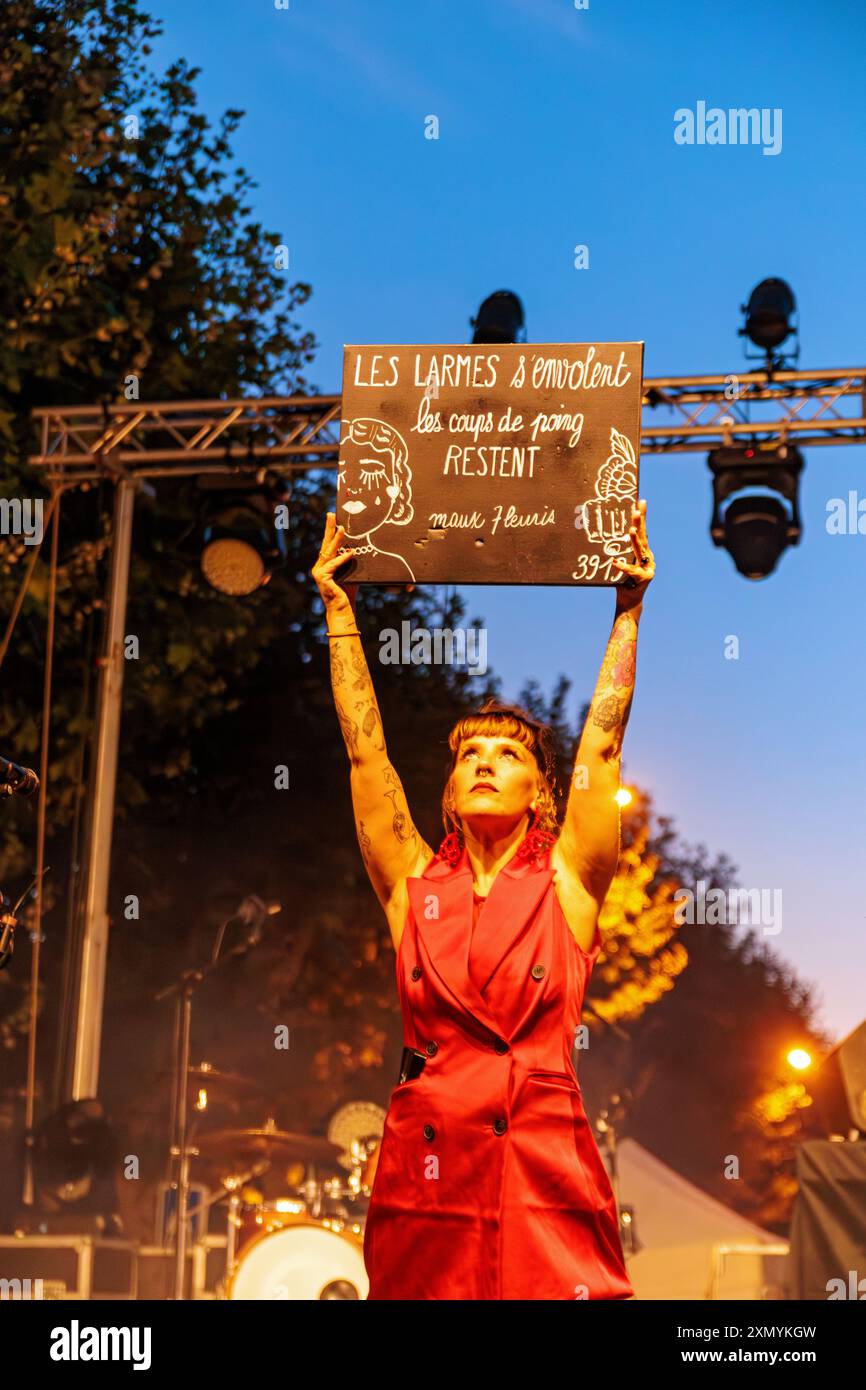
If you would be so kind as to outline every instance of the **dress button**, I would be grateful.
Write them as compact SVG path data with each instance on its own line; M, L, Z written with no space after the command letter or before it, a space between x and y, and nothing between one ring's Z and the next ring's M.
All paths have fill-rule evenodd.
M508 1053L509 1049L508 1043L501 1039L497 1039L494 1045L495 1052L501 1055Z
M433 1126L429 1124L425 1124L423 1132L425 1140L432 1141L435 1137L435 1130Z
M416 981L421 978L422 972L421 967L416 965L412 969L411 974L411 978Z
M534 980L541 980L545 974L545 967L539 964L532 967L531 974Z
M426 1044L425 1049L426 1052L429 1057L435 1056L438 1051L438 1045L435 1041L431 1041Z
M494 1122L493 1128L496 1135L501 1135L505 1133L507 1128L507 1124L505 1120L501 1118L497 1118Z

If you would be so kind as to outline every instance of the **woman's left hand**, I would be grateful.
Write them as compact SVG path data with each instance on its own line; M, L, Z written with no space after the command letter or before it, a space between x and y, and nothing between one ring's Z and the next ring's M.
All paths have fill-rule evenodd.
M655 574L655 560L648 542L646 526L646 501L641 499L637 506L633 508L629 535L636 562L630 563L623 559L616 559L614 563L626 577L622 584L617 586L617 601L621 606L632 607L641 602L648 586Z

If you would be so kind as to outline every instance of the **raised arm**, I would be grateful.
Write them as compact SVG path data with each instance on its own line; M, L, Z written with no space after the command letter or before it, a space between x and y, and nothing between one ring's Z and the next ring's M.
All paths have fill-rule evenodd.
M616 794L620 785L622 746L634 692L638 627L642 611L643 595L656 570L646 531L646 502L633 509L630 535L636 563L616 562L627 579L617 588L615 618L586 722L580 740L558 850L562 861L578 879L583 888L600 908L616 871L620 846L620 814Z
M326 609L332 688L335 707L350 764L350 784L359 845L371 883L387 914L395 889L423 861L426 865L433 853L414 826L400 778L389 760L382 720L357 625L355 606L357 585L339 586L333 574L353 555L352 549L341 549L346 532L336 525L334 513L328 513L322 549L312 572Z

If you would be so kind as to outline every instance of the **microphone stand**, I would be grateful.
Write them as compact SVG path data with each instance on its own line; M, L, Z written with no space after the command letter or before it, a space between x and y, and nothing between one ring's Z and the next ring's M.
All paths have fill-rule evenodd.
M243 958L262 941L262 924L270 909L253 894L241 904L237 913L220 927L211 960L202 966L183 971L176 981L153 995L156 1002L176 996L176 1047L174 1071L173 1130L170 1156L177 1161L177 1203L175 1229L175 1300L183 1301L190 1183L190 1159L198 1153L189 1145L189 1071L193 996L198 987L230 961ZM247 938L222 956L218 954L224 933L229 924L239 918L248 930Z
M35 890L39 878L38 873L11 909L4 894L0 890L0 971L5 970L13 957L15 946L15 932L18 925L18 917L25 900ZM35 1090L35 1077L28 1067L27 1097L22 1168L22 1189L21 1200L22 1206L30 1207L34 1206L34 1150L35 1136L32 1124L31 1103ZM0 797L11 794L7 783L0 788ZM49 872L49 865L43 869L43 876Z

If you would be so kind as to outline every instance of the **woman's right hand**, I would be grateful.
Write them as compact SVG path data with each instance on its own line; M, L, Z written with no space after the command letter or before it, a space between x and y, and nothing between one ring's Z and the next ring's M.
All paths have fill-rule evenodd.
M358 585L350 582L338 583L334 577L335 572L355 553L353 549L340 549L345 536L345 527L336 525L335 514L330 511L327 515L325 533L319 556L311 571L326 609L335 611L345 607L355 611Z

